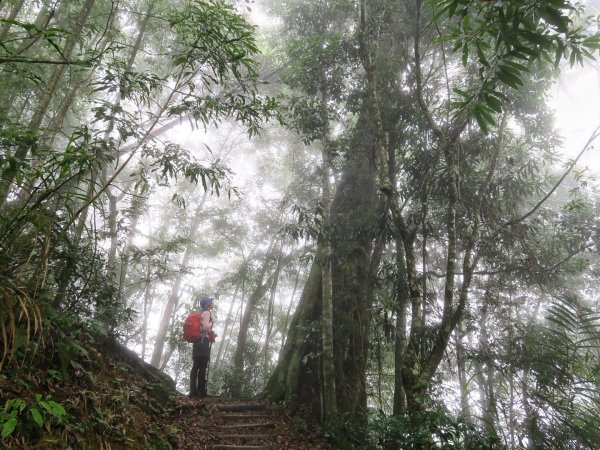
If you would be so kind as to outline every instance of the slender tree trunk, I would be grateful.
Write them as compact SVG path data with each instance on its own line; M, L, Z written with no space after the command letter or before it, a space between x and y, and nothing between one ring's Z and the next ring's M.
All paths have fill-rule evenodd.
M51 101L55 94L64 73L68 65L61 64L56 66L50 78L47 83L45 92L43 94L28 126L30 130L38 130L48 109ZM85 25L96 0L86 0L78 16L78 19L72 32L69 36L62 51L62 55L65 60L71 60L75 47L82 34Z
M150 364L158 368L160 364L163 353L164 346L170 323L177 304L179 300L181 285L183 281L183 274L179 274L173 282L172 288L163 312L158 331ZM202 199L197 207L191 223L188 238L189 241L184 252L181 264L182 267L186 267L192 255L199 226L202 220L202 214L204 205L209 191L205 191Z
M396 283L395 290L396 297L395 306L396 322L394 354L395 366L393 412L394 416L401 417L406 413L406 396L403 381L403 362L405 357L406 349L407 315L407 308L409 300L408 278L406 271L406 264L404 246L402 239L396 238Z
M224 344L224 349L222 353L221 359L220 359L217 364L222 367L224 359L227 354L229 348L232 341L231 335L233 334L233 324L237 323L238 319L242 317L243 300L243 296L234 318L232 325L230 329L229 337L227 339L223 338Z
M57 11L56 8L59 2L55 2L51 10L48 5L55 0L45 0L43 5L38 14L34 22L35 27L39 30L46 31L52 18ZM19 47L14 50L14 55L21 55L36 44L42 37L42 33L38 32L30 38L24 40L24 41Z
M277 291L277 287L283 264L283 239L280 244L277 264L273 278L273 282L270 290L269 301L267 316L265 342L263 354L263 376L267 379L271 364L270 362L271 356L271 337L273 326L274 303Z
M151 276L152 268L151 259L148 257L146 267L146 284L144 294L144 298L142 310L142 328L141 332L142 336L142 346L141 357L145 362L146 355L148 324L148 320L153 303L155 284L151 282ZM148 236L147 241L148 249L150 249L152 244L152 221L148 220Z
M92 78L96 72L97 66L95 66L80 76L73 82L69 90L63 97L56 112L51 119L48 127L49 129L45 134L44 139L45 145L50 148L53 144L59 129L65 134L69 134L70 130L64 130L64 123L68 113L76 99L78 93L81 87L87 84ZM93 46L99 54L103 53L113 38L115 33L115 29L114 24L116 16L116 12L120 6L120 0L114 2L110 17L107 19L106 29L108 32ZM130 55L135 57L139 48L135 46ZM142 28L138 34L138 38L144 31ZM105 136L105 141L108 137L108 132ZM126 69L129 70L131 66Z
M240 304L234 318L232 322L228 339L223 339L225 346L221 358L218 362L219 365L222 365L226 354L232 341L231 336L233 333L234 326L237 322L239 317L241 323L242 312L246 293L246 281L248 262L246 258L242 248L242 262L241 273L242 277L241 286L241 293Z
M8 22L4 23L0 29L0 43L4 43L5 40L10 30L11 25L10 21L14 21L22 8L24 6L25 0L20 0L15 3L11 9L9 14L7 18Z
M18 109L18 91L14 88L5 104L0 105L0 123L5 123L5 124L10 122L10 111ZM15 122L18 122L20 115L16 118ZM26 99L24 103L27 103Z
M131 214L129 217L130 221L128 225L128 235L123 249L120 256L120 262L117 266L115 276L115 282L118 286L118 298L125 302L125 300L128 296L129 292L125 290L131 259L131 251L136 234L139 221L145 211L145 206L147 205L148 197L136 197L132 200L131 207Z
M223 335L219 341L218 346L217 355L215 359L214 369L217 369L220 365L221 360L225 346L225 344L228 340L228 335L233 318L232 315L233 310L237 297L239 289L239 284L236 284L235 290L231 300L229 309L224 326L223 331Z
M478 358L474 360L476 372L476 378L480 397L479 402L482 413L481 412L482 427L489 435L496 435L496 404L494 384L495 375L493 366L489 364L481 362ZM487 306L483 305L479 317L479 327L480 331L479 346L479 351L485 360L490 357L489 338L487 327L487 322L489 318L487 314Z
M117 204L120 199L112 193L110 189L106 189L106 193L108 200L108 232L110 240L110 244L108 252L108 270L112 273L111 278L114 278L114 273L116 270L116 257L118 248L118 240L117 219L118 211Z
M51 76L46 84L46 88L42 94L32 117L28 125L28 129L35 132L39 129L53 97L54 97L67 65L61 64L55 67ZM87 0L82 8L76 25L69 36L62 51L65 60L69 60L72 56L73 51L77 42L80 38L88 17L96 0ZM0 207L2 207L6 201L11 186L15 177L22 166L18 163L4 169L0 178ZM15 151L14 158L18 161L24 160L31 149L29 145L22 145Z
M398 192L396 187L390 178L389 150L388 136L383 127L377 83L377 69L375 64L378 44L377 37L371 38L367 24L367 9L366 0L360 1L359 52L366 79L366 90L371 112L371 122L374 134L375 150L379 189L386 196L387 205L390 209L394 225L394 233L396 237L404 237L405 249L409 280L409 288L412 305L412 312L411 335L409 347L411 351L405 352L403 364L403 384L405 392L408 410L415 427L420 428L424 426L421 420L426 406L429 375L423 372L424 361L419 353L420 343L420 331L423 325L421 292L416 281L416 260L412 246L412 241L407 240L407 229L400 209Z
M154 285L150 283L150 280L148 280L144 296L143 310L142 312L143 316L142 327L142 359L145 360L146 355L148 327L148 320L152 306L155 293L155 289Z
M530 387L529 389L528 382L529 372L527 369L523 374L523 379L520 384L521 388L521 394L523 397L523 404L525 415L524 423L527 437L528 444L527 448L533 450L544 448L544 436L539 426L539 421L540 417L536 409L531 406L529 395Z
M468 374L466 368L466 356L463 342L462 321L461 321L455 330L456 351L458 380L460 389L460 393L461 415L467 422L472 423L473 419L469 399Z
M246 349L247 337L251 319L259 302L265 295L273 279L271 275L266 283L265 277L270 265L270 261L273 255L274 241L272 241L257 278L256 282L256 286L249 297L240 323L240 327L238 335L237 346L234 358L234 366L236 370L240 372L244 370L244 354Z

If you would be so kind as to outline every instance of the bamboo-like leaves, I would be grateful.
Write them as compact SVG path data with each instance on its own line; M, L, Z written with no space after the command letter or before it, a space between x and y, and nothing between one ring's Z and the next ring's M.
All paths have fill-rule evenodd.
M535 395L544 403L548 405L546 412L547 417L559 422L577 436L579 440L590 443L600 442L600 434L593 418L600 414L600 399L597 372L600 367L600 356L597 351L600 340L600 313L585 306L581 300L573 296L565 296L554 301L549 308L546 317L548 324L546 331L534 343L539 351L533 359L534 372L538 387Z
M0 306L0 334L2 338L2 342L0 362L0 371L4 364L11 361L17 349L22 342L19 337L21 330L25 331L24 339L26 345L37 334L41 331L42 327L41 313L38 304L21 288L5 283L7 279L0 281L0 296L3 300Z
M257 63L254 59L259 51L253 36L254 28L230 4L220 0L192 0L184 3L184 7L170 15L170 25L176 34L171 63L178 69L175 73L183 75L184 83L190 93L182 100L168 109L169 116L179 116L187 114L194 120L204 125L217 124L221 117L232 117L237 121L246 125L250 136L257 135L261 121L276 114L277 105L274 99L259 97L256 86L258 75Z
M567 0L544 0L534 3L524 0L505 2L474 2L463 0L433 0L428 3L434 12L433 21L438 21L445 17L450 21L441 40L453 43L453 51L461 53L462 64L466 67L476 61L479 66L480 92L465 100L461 99L453 103L458 113L465 112L476 121L484 133L488 132L490 125L494 125L495 121L489 112L492 102L496 111L498 105L494 101L490 102L488 94L503 89L519 90L523 87L525 78L529 76L533 65L539 61L557 67L561 60L567 59L572 66L576 63L583 63L585 58L594 58L594 52L600 48L600 33L593 31L593 19L579 17L578 11ZM573 25L576 17L579 25Z

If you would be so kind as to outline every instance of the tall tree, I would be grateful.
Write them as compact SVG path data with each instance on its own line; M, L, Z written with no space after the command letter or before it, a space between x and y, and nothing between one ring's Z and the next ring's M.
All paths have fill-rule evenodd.
M29 316L39 318L38 298L52 310L68 311L74 316L103 320L112 314L117 322L124 320L125 302L118 306L114 301L114 277L106 284L107 260L99 242L103 239L102 228L106 223L112 237L119 222L115 202L111 217L103 217L104 191L127 187L128 191L122 202L145 191L153 175L159 184L180 176L220 193L225 173L220 166L203 164L188 151L171 142L154 139L162 120L185 116L208 127L226 117L243 125L250 135L256 134L262 120L274 114L275 102L257 92L257 49L253 36L253 28L230 4L219 1L185 1L166 7L160 2L147 2L139 21L132 21L127 9L115 7L120 3L90 0L82 2L46 2L21 8L14 21L3 23L2 32L7 37L0 49L1 84L16 89L4 91L3 104L11 98L16 107L3 108L2 114L9 119L0 125L0 218L0 247L7 291L28 301L11 303L10 310L22 304ZM129 46L115 46L112 23L129 23L133 26L120 29ZM145 49L152 57L137 58L142 34L154 45ZM135 170L129 171L129 162L142 160ZM123 174L135 183L121 183ZM109 257L113 264L117 257L114 249ZM89 88L80 89L89 76ZM28 286L24 291L13 288L18 285ZM37 265L30 271L31 260ZM35 24L27 21L37 16ZM62 97L67 92L67 104Z
M474 271L489 238L485 234L497 235L509 224L516 225L534 211L515 217L515 210L506 211L508 217L493 225L482 217L484 201L477 196L489 191L498 169L498 162L505 130L506 117L499 123L497 143L489 147L485 168L475 190L471 209L461 202L468 177L468 162L460 153L472 117L486 134L491 125L498 125L493 115L508 109L502 102L508 97L499 90L503 84L506 92L522 87L529 69L513 60L524 55L563 57L562 46L555 46L549 41L546 47L537 47L531 43L531 36L561 35L568 26L568 4L552 11L560 16L550 24L541 20L547 5L532 13L524 4L501 7L473 6L479 12L477 25L460 23L476 36L472 41L460 33L453 36L461 44L464 66L468 64L470 52L477 50L473 59L480 69L476 72L467 71L467 92L456 78L447 78L448 99L451 95L450 86L462 86L453 88L465 101L450 103L433 94L432 86L425 84L421 51L424 35L421 17L425 10L420 1L416 2L414 50L414 97L420 108L424 124L434 144L432 149L437 158L431 162L440 167L445 187L428 184L435 180L419 180L420 190L407 199L418 208L416 215L426 221L433 212L428 202L441 193L444 202L445 264L440 267L444 279L441 316L433 331L426 321L427 285L418 278L416 241L411 236L417 232L425 239L426 228L417 228L422 219L411 225L411 209L404 208L397 185L392 183L390 175L389 147L391 131L386 128L382 90L383 76L387 69L381 62L379 43L387 36L388 24L381 13L362 0L359 38L362 64L366 75L368 97L372 102L377 161L380 190L385 193L394 224L394 233L403 242L412 310L408 350L401 355L402 379L409 413L415 424L420 425L428 403L427 389L442 359L452 332L460 321L469 296ZM523 36L504 35L507 17L526 19ZM431 6L442 12L434 16L436 21L446 13L451 20L456 13L450 1ZM442 71L448 67L445 54L447 50L441 47L442 60L432 60ZM472 14L470 4L455 15L462 17ZM578 40L564 40L560 45L578 47ZM423 281L431 264L423 258ZM437 32L444 36L445 26L435 23ZM456 283L459 273L462 278L460 288ZM499 18L500 25L490 21L493 17ZM483 223L492 229L482 230ZM501 31L493 35L492 30Z

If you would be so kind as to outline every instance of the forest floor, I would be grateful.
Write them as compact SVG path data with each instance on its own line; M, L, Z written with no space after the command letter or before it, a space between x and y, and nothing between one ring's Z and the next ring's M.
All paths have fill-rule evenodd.
M53 351L36 352L31 350L0 370L0 448L24 450L95 449L126 450L171 450L266 449L297 450L304 449L325 450L331 448L317 426L309 418L289 417L283 408L254 399L208 398L190 398L177 392L173 380L148 364L132 351L114 341L70 340L56 338Z
M178 429L177 448L189 450L259 450L267 449L296 450L304 449L323 450L331 448L321 435L303 419L288 416L281 407L269 405L256 399L244 399L209 397L205 398L190 398L179 395L176 406L170 418L173 427Z

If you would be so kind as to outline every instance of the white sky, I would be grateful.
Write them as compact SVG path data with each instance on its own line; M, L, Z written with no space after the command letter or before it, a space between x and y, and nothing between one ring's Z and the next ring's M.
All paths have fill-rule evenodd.
M561 130L564 141L565 154L567 158L575 157L589 138L594 129L600 124L600 64L589 64L583 68L577 67L573 68L565 67L559 83L554 87L552 106L555 110L556 127ZM233 178L236 185L240 186L239 177L256 177L256 169L251 155L246 151L249 143L238 143L238 147L235 152L235 157L228 161L234 172ZM180 142L184 147L190 149L201 147L200 143L208 143L218 155L219 143L201 130L191 131L188 126L181 126L173 132L173 139ZM259 33L266 28L276 26L278 22L253 3L249 21L260 27ZM590 149L582 160L581 165L586 165L600 176L600 142L597 142L598 149ZM222 328L229 305L230 299L225 294L217 304L219 319L216 330L221 340L223 332ZM160 311L154 311L151 318L151 328L156 327ZM148 359L151 350L145 355ZM259 200L253 197L253 201ZM139 246L142 242L136 242ZM204 276L212 276L205 273Z
M561 130L564 140L565 155L570 158L575 157L581 150L593 132L600 124L600 64L596 63L588 64L584 67L564 68L560 80L555 89L553 100L551 104L555 108L556 127ZM580 162L581 166L587 165L594 173L600 174L600 142L596 142L596 147L588 150Z

